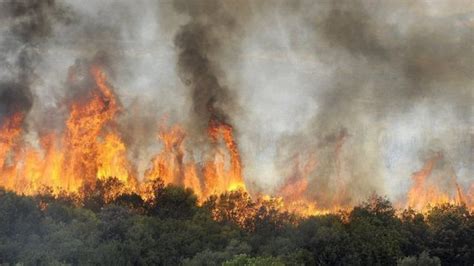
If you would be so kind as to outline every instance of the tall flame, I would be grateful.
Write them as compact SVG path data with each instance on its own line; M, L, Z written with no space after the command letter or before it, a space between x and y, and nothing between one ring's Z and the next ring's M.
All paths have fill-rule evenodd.
M214 154L214 158L206 163L204 171L206 184L209 184L206 191L208 195L216 193L221 193L228 190L246 189L243 181L242 172L241 160L237 145L234 139L233 132L233 128L228 124L211 119L208 128L208 134L215 147ZM218 144L221 139L224 142L227 152L230 157L230 165L226 168L225 152Z
M16 113L9 117L5 117L2 125L0 128L0 166L4 166L5 161L7 157L8 153L12 148L15 142L21 134L21 127L24 117L23 113Z
M420 170L414 173L412 177L413 182L407 196L407 206L420 210L426 209L427 207L439 204L447 203L456 204L466 204L463 193L460 187L453 169L450 167L443 167L442 164L446 164L445 159L442 153L438 152L428 159ZM436 168L441 168L439 171L435 171Z
M108 84L106 75L100 66L93 65L89 74L94 84L89 99L84 102L73 102L69 107L70 114L66 121L66 127L59 138L57 132L51 132L40 137L40 148L35 148L19 139L21 135L21 126L23 119L22 114L16 114L5 120L0 130L2 141L0 145L0 163L2 167L2 186L26 194L34 194L45 186L51 187L56 192L63 190L70 192L77 192L82 185L94 185L96 179L101 178L114 177L131 186L135 184L134 179L130 174L131 170L126 155L126 148L119 135L113 128L111 124L118 113L119 108L116 98ZM21 149L12 150L15 141L22 141ZM11 158L10 166L6 167L7 158Z
M192 188L198 196L202 199L214 194L218 194L228 191L240 189L245 189L242 173L242 169L240 156L236 142L233 135L233 129L230 125L210 121L208 129L208 133L213 149L209 160L205 160L203 168L196 164L191 156L186 157L185 140L186 135L183 129L177 125L169 128L161 125L158 137L163 146L163 150L152 159L152 166L145 172L145 179L150 180L161 178L165 184L173 183ZM220 145L220 141L223 141L223 145Z
M119 192L134 191L145 198L150 197L146 181L152 181L159 178L166 184L176 184L193 189L201 202L213 195L235 190L247 192L243 176L243 167L234 129L230 124L212 115L208 122L205 154L198 158L194 157L193 147L187 145L187 135L185 129L179 125L169 126L164 123L160 124L157 137L162 149L151 158L149 167L142 177L138 176L133 163L129 160L127 146L117 128L116 121L121 112L121 106L108 80L105 69L99 64L94 64L86 71L88 94L86 98L73 101L67 105L68 113L63 130L52 130L40 134L38 143L31 143L23 138L23 124L26 118L24 113L18 112L4 116L0 122L0 186L24 194L34 194L49 186L55 194L64 191L71 193L81 193L83 188L92 188L111 176L124 185ZM348 186L344 178L346 167L343 160L344 144L347 134L342 130L339 135L329 141L334 149L329 149L329 166L333 167L327 184L319 184L319 179L312 179L320 165L317 159L318 152L296 154L289 162L293 166L282 186L277 190L275 198L265 195L259 195L258 200L273 202L274 206L306 216L337 211L348 207ZM423 167L412 175L413 185L408 193L406 205L422 210L427 206L446 202L474 206L474 183L466 192L459 186L454 170L440 152L426 161ZM72 67L68 81L72 84L77 82L76 68ZM110 191L111 198L119 193ZM328 188L333 193L326 193ZM137 182L141 179L146 182Z
M318 174L318 162L316 158L316 151L307 154L299 153L295 154L289 161L293 167L287 176L286 180L276 193L284 199L284 205L286 209L304 216L314 215L335 212L349 207L347 199L347 185L343 175L343 166L342 154L345 141L348 136L345 130L341 130L337 136L332 136L328 137L330 143L334 143L334 148L330 150L330 159L333 172L330 181L333 183L321 184L317 182L321 179L315 178L310 178ZM324 192L324 197L317 195L310 195L317 190ZM333 192L324 191L329 189Z

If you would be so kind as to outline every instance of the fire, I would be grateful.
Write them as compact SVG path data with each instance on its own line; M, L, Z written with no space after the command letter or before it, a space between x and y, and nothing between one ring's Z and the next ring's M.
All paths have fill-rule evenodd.
M158 138L163 146L162 150L152 161L152 166L145 172L145 179L150 180L161 178L165 184L173 183L192 188L201 200L201 201L213 194L219 194L224 192L242 189L245 190L245 185L243 179L241 161L236 141L233 136L233 128L229 125L210 121L208 129L208 134L212 147L210 158L205 161L203 168L194 162L194 157L186 155L185 141L186 135L183 128L177 125L170 128L162 125L159 131ZM220 141L223 141L223 145L220 145Z
M408 206L419 210L423 210L431 206L446 203L457 204L466 204L463 193L456 179L456 176L452 168L446 167L445 159L442 153L438 152L426 161L421 170L414 173L412 177L413 182L412 186L407 195L407 202Z
M343 164L342 155L345 141L348 136L347 132L343 129L336 135L327 137L327 142L333 144L329 150L329 158L332 164L332 173L325 173L331 175L331 183L326 184L318 188L320 179L316 178L310 178L320 174L315 170L318 170L317 152L297 153L288 161L293 167L287 175L286 180L277 192L277 195L283 198L284 205L284 209L298 214L302 216L308 216L325 214L335 212L349 208L347 190L347 186L342 174ZM323 191L325 196L311 195L313 191L323 190L332 190L330 191Z
M282 209L292 212L304 217L325 214L339 211L339 210L344 209L338 200L341 196L335 195L331 203L331 207L329 208L321 206L318 201L313 199L307 195L308 190L310 190L309 184L310 176L317 167L317 161L315 155L311 154L305 159L300 155L296 156L292 161L294 162L292 173L277 193L282 200Z
M472 211L474 211L474 183L472 184L471 185L467 194L467 205L470 206Z
M84 185L94 185L96 179L114 177L131 187L135 185L130 166L126 157L126 148L118 133L113 128L113 122L119 110L119 105L112 91L107 82L106 74L100 66L93 64L88 75L93 82L88 100L73 102L69 107L69 116L66 121L64 132L50 132L39 137L40 148L34 147L21 139L21 127L24 115L15 114L4 121L0 130L0 136L2 140L0 148L0 162L2 166L2 186L26 194L34 194L44 187L50 187L56 192L63 190L70 192L78 192L80 187ZM74 82L76 68L71 68L70 81ZM17 142L18 148L14 147Z
M208 128L208 134L214 146L214 156L205 164L204 173L205 182L208 186L205 191L206 195L219 194L228 190L232 190L245 189L242 174L241 158L235 141L233 135L233 130L230 125L211 119ZM226 152L218 144L221 139L224 143L230 158L230 164L227 168L226 164Z
M23 113L16 113L9 117L4 118L3 124L0 128L0 166L3 167L6 160L9 152L20 135L22 130L21 127L24 117Z
M94 187L97 180L104 180L112 177L124 184L126 189L138 192L147 190L139 187L137 174L127 156L127 148L118 131L115 122L121 111L121 107L108 80L106 73L100 64L92 64L85 74L80 72L79 66L70 68L68 82L75 86L85 86L81 79L89 80L86 98L73 101L68 106L69 114L65 122L65 129L61 132L51 131L40 136L38 148L21 139L21 127L24 117L20 114L6 118L1 127L0 136L3 140L0 147L0 158L2 165L2 186L20 193L34 194L46 187L50 187L56 194L63 190L72 193L79 193L82 187ZM208 133L212 149L202 162L196 162L185 145L186 133L180 125L169 127L161 125L158 132L158 139L162 145L161 151L153 157L150 168L144 173L143 181L147 181L159 178L166 184L176 184L192 188L199 198L201 202L212 194L241 189L245 190L245 185L243 180L241 160L237 144L234 138L232 125L210 119Z
M100 178L115 177L124 182L128 181L133 178L129 175L130 170L127 163L125 146L116 132L110 130L105 137L101 134L116 116L119 109L117 101L106 81L106 75L100 67L96 66L92 66L90 72L91 77L95 82L96 88L92 91L90 100L84 103L74 102L70 109L70 115L66 123L67 129L63 141L65 147L64 154L64 160L71 162L63 165L63 169L67 190L77 191L80 186L86 184L94 184L96 178Z
M178 124L169 127L164 121L159 126L156 139L161 145L160 151L151 158L149 168L140 176L133 162L128 158L129 150L118 129L116 122L122 111L122 107L108 79L107 73L101 64L92 64L83 74L78 67L72 67L69 74L68 83L88 93L66 104L68 112L62 129L53 129L40 134L36 143L23 137L23 129L26 113L14 112L3 117L0 123L0 186L16 192L29 195L39 193L46 187L58 194L63 192L80 194L97 186L102 189L110 182L120 183L116 191L109 191L107 202L121 193L132 191L139 194L146 200L153 196L149 186L159 179L165 184L174 184L192 188L201 203L215 195L226 194L230 197L241 195L243 204L252 204L252 213L242 213L233 218L244 224L248 217L257 215L259 208L271 201L272 208L296 213L302 216L316 215L334 212L350 207L347 193L349 189L344 177L346 173L343 157L345 139L349 136L343 131L337 136L328 139L330 157L327 164L332 168L329 173L322 172L330 177L326 183L319 183L323 179L313 178L321 173L316 171L320 165L320 154L315 151L296 154L290 161L291 169L286 175L286 180L273 196L257 195L255 203L251 203L244 180L242 162L233 126L218 118L211 109L204 143L205 151L196 151L189 145L185 127ZM407 206L422 210L430 204L453 203L474 206L474 184L465 192L458 184L454 172L441 153L437 153L426 162L422 169L413 174L413 185L407 196ZM224 217L231 214L219 213L215 217ZM238 207L239 211L246 209Z
M181 183L185 172L183 158L184 160L184 150L183 143L185 136L184 130L180 126L175 126L169 129L164 126L161 126L159 131L158 138L163 144L163 150L153 159L152 166L145 174L145 178L149 180L160 178L164 181L165 184L174 183Z

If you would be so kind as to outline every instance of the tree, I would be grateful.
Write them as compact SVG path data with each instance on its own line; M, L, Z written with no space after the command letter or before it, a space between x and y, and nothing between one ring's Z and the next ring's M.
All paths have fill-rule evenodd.
M106 179L99 179L93 184L85 184L81 189L83 199L83 203L84 207L89 209L95 212L99 212L102 207L111 202L118 196L123 193L124 189L124 184L118 179L114 177L110 177Z
M111 240L124 241L126 236L127 231L130 226L132 226L133 221L131 212L127 209L123 207L114 205L109 205L104 207L99 214L100 222L99 227L101 234L101 238L107 241Z
M235 256L240 254L251 253L251 247L247 243L243 242L234 239L229 242L227 247L223 250L218 250L214 251L207 249L203 251L196 254L192 259L188 259L184 260L183 264L191 266L192 265L222 265L225 261L230 260Z
M0 189L0 264L7 263L15 264L18 260L20 255L31 236L41 232L41 228L38 222L41 218L41 214L35 202L31 198L27 197L18 196L11 192Z
M184 219L188 219L192 217L196 212L197 208L197 198L192 189L182 187L170 184L163 188L159 190L157 190L154 198L151 203L149 212L153 215L157 215L161 218Z
M213 219L224 224L231 224L236 225L247 230L251 230L253 226L252 219L255 214L255 204L252 200L249 194L241 190L234 191L226 192L218 196L211 196L203 205L204 208L208 209Z
M273 257L250 257L245 254L241 254L243 255L239 255L235 256L232 260L227 261L222 264L225 266L243 266L241 265L250 266L257 266L261 265L274 266L283 266L285 265L283 261L281 259Z
M354 208L349 215L349 231L353 244L356 249L361 264L366 265L376 264L387 265L391 265L396 264L398 258L403 254L401 250L401 244L406 241L401 233L401 221L395 216L395 210L389 201L385 198L376 196L372 196L369 200Z
M145 203L141 196L135 193L128 193L126 194L121 194L111 201L111 204L124 207L138 214L144 214L146 209Z
M421 213L419 213L412 209L407 209L401 213L400 217L402 224L402 233L406 241L403 242L401 248L404 255L413 256L419 254L428 249L428 242L430 237L429 232L429 228L425 221L425 216Z
M338 265L357 264L358 256L352 242L350 234L346 231L346 225L343 223L342 216L335 214L311 217L302 221L298 226L294 235L294 242L312 254L314 261L322 265Z
M236 225L249 232L264 234L271 236L274 236L278 231L283 230L286 226L294 221L293 216L288 213L281 210L275 200L269 200L257 199L255 202L246 191L240 190L226 192L218 196L212 196L203 204L204 208L208 209L212 216L215 220L225 224L231 224Z
M442 263L448 265L468 265L474 263L474 218L469 212L465 205L459 205L445 204L444 205L436 206L429 210L427 217L427 221L432 240L429 244L430 248L431 254L440 258Z
M397 265L402 266L441 266L441 262L439 258L437 257L430 257L428 253L429 252L423 251L418 257L412 256L407 257L400 259L397 261Z

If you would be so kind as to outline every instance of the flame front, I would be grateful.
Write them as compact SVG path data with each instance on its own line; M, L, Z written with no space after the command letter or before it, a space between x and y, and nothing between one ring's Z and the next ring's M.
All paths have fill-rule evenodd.
M145 180L152 180L157 178L161 178L165 184L173 183L192 188L201 200L206 198L211 195L239 189L245 190L245 185L243 180L242 171L241 160L237 145L233 135L233 129L230 125L211 121L208 128L208 135L211 143L212 149L208 159L204 162L202 167L195 163L194 159L190 156L186 156L185 141L186 134L182 128L176 125L168 129L166 126L161 126L158 137L163 146L162 151L153 159L151 168L146 171L145 176Z
M420 210L424 210L432 206L446 203L457 204L457 205L469 203L464 199L464 194L457 181L457 179L453 169L447 166L447 163L442 153L438 152L432 156L426 161L421 170L414 173L412 177L413 182L407 196L407 206Z
M60 133L51 132L40 137L40 148L35 148L27 144L20 137L23 118L21 115L14 115L3 123L0 133L2 140L0 155L3 179L1 185L9 189L26 194L34 194L44 187L51 187L56 193L62 190L69 192L77 192L82 185L94 185L96 180L101 178L114 177L131 187L136 184L126 157L126 148L118 133L115 131L112 123L117 115L119 108L116 98L107 82L105 72L98 66L94 65L90 69L90 77L93 81L93 87L87 100L83 102L73 102L69 107L69 116L66 121L65 131ZM5 162L11 158L11 162ZM76 71L73 67L71 71ZM75 73L71 73L72 78Z
M40 133L37 143L31 143L23 138L25 114L21 112L10 114L2 118L0 126L0 186L24 194L35 194L47 187L57 194L64 191L68 193L81 193L81 189L85 187L94 188L98 180L105 180L112 177L124 184L122 192L129 191L140 193L146 200L150 194L146 191L147 181L161 179L166 184L176 184L193 189L201 203L212 195L237 190L246 192L241 158L233 126L212 116L208 122L205 154L195 158L193 155L203 151L193 151L187 142L187 135L184 127L177 125L169 126L162 122L156 135L162 149L151 158L149 167L144 173L143 177L138 176L135 166L128 156L127 146L118 130L116 122L121 112L121 106L108 79L106 72L100 64L92 64L83 76L89 81L79 86L87 86L87 97L75 100L67 104L68 115L64 121L64 129ZM265 195L258 195L257 200L274 202L274 206L305 216L333 212L350 207L347 193L350 189L343 176L346 171L342 157L346 135L344 130L334 142L334 149L329 148L331 156L329 160L333 168L328 183L321 187L313 179L319 164L316 152L305 154L297 154L289 161L293 168L286 174L287 179L275 193L276 197ZM474 205L474 184L466 192L459 186L454 171L440 152L428 159L421 169L412 175L413 184L407 195L406 205L421 210L430 205L448 203ZM78 82L78 69L72 67L70 73L68 82L74 84ZM325 193L324 188L330 188L333 193ZM316 195L310 191L320 191Z
M0 129L0 162L2 178L0 185L8 189L25 194L34 194L49 186L55 194L63 191L70 193L79 193L83 186L94 187L97 180L113 177L123 183L128 191L142 191L132 164L127 155L127 148L117 129L116 120L121 108L112 88L109 84L104 69L99 65L91 65L84 78L90 80L86 99L75 100L68 105L69 114L65 122L64 130L57 132L52 130L39 136L39 147L29 144L22 136L22 129L25 116L19 112L3 119ZM143 180L161 179L167 184L172 183L192 188L202 201L212 194L218 194L226 191L245 188L239 151L233 135L233 128L227 124L210 122L208 132L212 150L203 163L198 163L186 152L185 141L186 133L179 124L169 128L163 125L159 127L158 138L162 145L161 151L153 157L150 168L145 172ZM80 69L71 67L68 82L73 84L77 82Z

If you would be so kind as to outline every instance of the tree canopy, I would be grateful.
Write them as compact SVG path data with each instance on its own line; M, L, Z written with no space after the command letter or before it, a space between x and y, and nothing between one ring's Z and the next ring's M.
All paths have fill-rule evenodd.
M309 217L299 217L281 210L275 202L253 199L245 191L235 191L213 196L200 205L192 190L156 182L150 186L151 198L142 198L139 194L115 193L120 190L120 183L115 180L101 182L94 190L85 188L81 198L76 195L52 195L48 189L36 196L22 196L0 189L0 263L34 265L66 264L73 265L315 265L472 265L474 261L474 215L464 206L446 204L432 207L427 213L420 213L411 209L397 210L386 198L375 196L349 211Z

